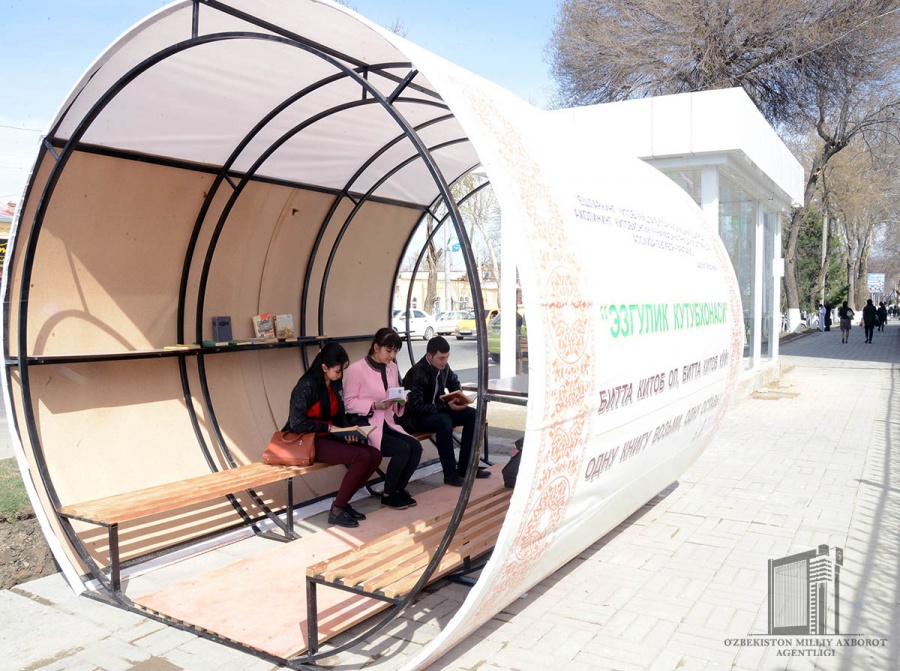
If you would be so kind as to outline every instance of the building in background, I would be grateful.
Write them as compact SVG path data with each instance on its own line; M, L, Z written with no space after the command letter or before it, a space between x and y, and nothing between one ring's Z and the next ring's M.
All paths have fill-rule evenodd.
M451 310L467 310L473 307L471 286L465 271L457 271L447 274L436 271L437 295L432 305L426 305L429 274L427 270L421 270L413 277L413 271L400 271L396 282L393 303L394 310L405 308L411 281L413 288L409 304L411 308L419 309L434 315ZM482 295L485 309L494 309L498 307L499 288L496 279L487 274L481 281Z
M2 278L2 271L6 253L8 240L10 235L12 222L16 208L16 203L9 202L4 205L0 205L0 278Z
M640 158L675 180L702 209L707 223L717 229L734 266L742 300L745 330L744 369L758 370L777 359L781 317L781 278L785 272L781 250L782 220L803 197L804 172L802 167L743 90L735 88L649 98L561 110L554 114L572 115L586 143L595 143L598 154L622 153Z

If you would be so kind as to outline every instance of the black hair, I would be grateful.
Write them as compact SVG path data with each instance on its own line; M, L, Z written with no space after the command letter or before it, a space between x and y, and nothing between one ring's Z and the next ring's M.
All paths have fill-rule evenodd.
M318 391L324 391L326 386L324 372L321 365L331 368L338 365L345 367L349 364L349 357L343 346L339 343L332 341L326 343L319 352L301 378L310 378Z
M448 341L442 336L435 336L428 341L426 351L428 354L433 355L437 353L446 353L450 351L450 346Z
M375 345L384 348L394 349L398 351L402 348L402 340L398 333L393 329L389 327L383 327L376 332L370 347L368 354L371 357L374 353Z

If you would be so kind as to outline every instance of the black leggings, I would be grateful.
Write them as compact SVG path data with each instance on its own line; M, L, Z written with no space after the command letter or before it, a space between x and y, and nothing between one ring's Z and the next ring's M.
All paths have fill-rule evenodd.
M384 487L384 494L389 495L405 489L420 461L423 451L422 447L419 441L408 434L399 432L384 424L380 447L382 455L390 458L385 476Z

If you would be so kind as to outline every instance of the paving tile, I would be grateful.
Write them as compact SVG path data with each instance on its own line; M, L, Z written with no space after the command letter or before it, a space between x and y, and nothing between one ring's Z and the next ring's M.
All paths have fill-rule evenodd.
M93 664L107 671L129 671L135 665L150 659L151 655L145 650L114 638L109 638L97 643L89 645L82 650L74 654L72 658L77 663L84 663Z
M1 591L0 596L0 660L11 669L40 668L40 664L47 664L64 657L74 655L92 642L102 641L110 636L109 632L87 620L9 591Z

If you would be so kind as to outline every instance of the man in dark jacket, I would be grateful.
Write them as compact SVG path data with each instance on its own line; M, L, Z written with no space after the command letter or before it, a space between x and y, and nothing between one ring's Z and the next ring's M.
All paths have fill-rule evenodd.
M877 316L877 310L874 305L872 299L868 299L866 305L862 311L862 316L865 332L865 343L872 343L873 334Z
M449 402L439 398L447 393L460 390L460 384L457 376L449 366L450 346L445 337L437 336L428 341L425 356L410 368L403 380L403 385L409 391L402 418L404 428L411 432L433 432L444 476L444 484L462 487L467 465L469 461L475 434L476 411L463 401L454 399ZM454 426L463 426L459 462L454 458L453 431ZM488 471L479 469L476 477L485 478L491 475Z
M886 308L884 302L880 302L877 311L877 321L876 323L879 331L884 331L884 327L888 319L888 313Z

